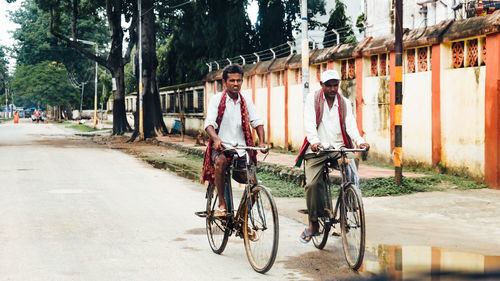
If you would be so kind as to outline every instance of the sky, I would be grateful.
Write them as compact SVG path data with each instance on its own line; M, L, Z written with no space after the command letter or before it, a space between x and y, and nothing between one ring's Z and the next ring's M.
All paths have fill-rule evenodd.
M15 29L19 27L19 25L15 24L9 20L9 11L13 11L19 8L22 1L18 0L13 3L8 3L4 0L0 0L0 45L9 47L9 48L13 47L15 42L12 37L12 33ZM13 58L9 60L9 70L12 71L14 66L15 61Z

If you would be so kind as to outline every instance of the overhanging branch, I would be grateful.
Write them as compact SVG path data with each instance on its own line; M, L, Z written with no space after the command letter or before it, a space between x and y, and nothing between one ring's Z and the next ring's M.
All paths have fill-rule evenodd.
M110 69L109 65L107 61L90 52L81 46L76 40L76 37L72 40L65 36L56 32L53 27L53 9L54 8L50 7L50 15L49 30L52 35L61 40L64 41L88 58L107 68L108 69Z

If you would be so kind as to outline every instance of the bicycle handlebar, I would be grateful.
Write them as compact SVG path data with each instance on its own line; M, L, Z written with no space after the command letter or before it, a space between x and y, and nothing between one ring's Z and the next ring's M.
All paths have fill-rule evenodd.
M238 146L226 142L222 142L222 145L227 149L225 150L240 149L251 150L264 151L268 150L268 148L267 146L260 148L262 147L259 147L243 146L237 145Z
M323 148L319 148L318 152L365 152L366 150L366 148L351 149L345 148L341 147L343 148L337 149L329 148L325 149Z

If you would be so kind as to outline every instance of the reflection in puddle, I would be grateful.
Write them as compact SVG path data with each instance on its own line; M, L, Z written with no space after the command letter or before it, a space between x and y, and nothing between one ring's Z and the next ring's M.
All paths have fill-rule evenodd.
M500 272L500 256L487 256L479 254L454 251L436 247L422 246L394 246L388 245L368 244L366 248L366 255L362 266L358 271L372 275L383 275L388 276L390 280L428 280L432 281L439 280L451 280L455 279L466 280L476 279L469 274L483 274L487 273ZM466 276L449 275L450 272L456 272L465 273ZM496 275L487 280L499 280L493 278L500 278L500 275Z

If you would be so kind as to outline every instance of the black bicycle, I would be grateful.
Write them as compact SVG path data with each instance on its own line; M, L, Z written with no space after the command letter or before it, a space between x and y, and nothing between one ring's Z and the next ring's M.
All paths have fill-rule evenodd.
M319 228L318 233L312 237L313 243L317 249L323 249L326 244L331 228L340 222L340 227L345 258L350 268L357 270L361 265L363 260L365 249L365 218L362 198L357 185L351 181L351 170L349 167L351 159L347 159L347 153L352 152L363 152L367 150L363 149L353 149L342 148L338 149L322 149L317 153L324 153L339 152L340 157L336 157L328 158L323 168L323 178L326 184L325 210L324 215L318 218ZM331 181L329 175L333 169L340 170L341 176L341 186L334 209L332 208ZM332 235L339 236L338 232L332 232Z
M238 159L237 153L230 159L231 165L227 164L226 173L225 199L227 206L227 211L226 216L214 216L219 202L216 186L212 184L208 186L206 196L207 200L205 212L197 212L197 216L206 217L206 231L211 249L217 254L221 254L227 245L228 239L234 232L236 236L244 239L245 248L247 255L249 261L254 270L260 273L266 273L273 265L277 254L279 238L279 222L277 209L273 198L270 192L263 186L259 185L256 181L256 170L249 156L248 150L267 150L267 148L240 146L233 146L224 143L225 151L234 151L237 149L244 149L246 154L246 163L243 169L246 170L247 180L238 208L234 209L232 188L231 181L231 169L237 169L236 163Z

